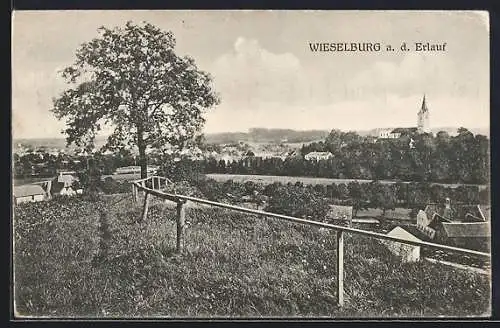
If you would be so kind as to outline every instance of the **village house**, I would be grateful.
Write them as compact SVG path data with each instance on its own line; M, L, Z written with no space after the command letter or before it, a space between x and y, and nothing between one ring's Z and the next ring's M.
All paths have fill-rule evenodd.
M79 188L75 190L74 186L75 182L77 182L80 180L78 178L70 174L64 174L61 172L56 179L52 182L51 189L51 195L57 194L63 196L71 196L83 193L83 190Z
M379 132L378 137L380 139L396 139L400 138L401 134L402 133L395 133L393 129L384 129Z
M304 156L305 160L309 161L316 160L316 161L323 160L327 160L333 157L333 154L330 152L310 152Z
M14 198L15 205L27 202L33 202L44 201L47 197L46 191L39 185L33 184L29 184L31 185L27 185L15 186L13 194Z
M484 222L442 222L435 227L436 234L434 239L438 242L458 247L469 248L481 250L488 250L490 241L491 233L489 224Z
M417 216L417 229L429 239L435 241L445 244L461 247L479 249L487 249L491 235L490 226L490 207L479 205L457 205L451 206L451 200L447 198L444 206L437 204L427 205L424 211L420 210Z
M416 262L420 260L420 246L413 245L394 241L387 240L383 242L389 250L395 255L401 258L402 262ZM398 226L386 234L389 236L410 241L419 242L422 241L412 234L401 227Z

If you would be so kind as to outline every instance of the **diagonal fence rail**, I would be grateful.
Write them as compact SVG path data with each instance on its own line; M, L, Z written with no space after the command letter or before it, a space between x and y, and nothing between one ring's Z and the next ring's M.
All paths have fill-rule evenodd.
M159 176L152 176L147 178L136 180L132 182L132 192L134 200L137 204L139 192L144 192L143 209L141 215L142 220L146 220L151 196L174 202L177 204L177 209L176 224L177 228L176 249L177 252L182 252L184 245L185 211L185 205L187 201L236 211L244 213L255 214L261 217L269 217L306 225L332 230L336 231L337 271L337 286L338 306L344 306L344 233L348 233L357 234L370 237L377 239L430 248L467 255L487 260L491 260L491 254L474 250L423 241L417 241L404 239L375 232L332 224L309 220L286 215L278 214L222 203L194 197L168 193L161 190L172 183L169 179Z

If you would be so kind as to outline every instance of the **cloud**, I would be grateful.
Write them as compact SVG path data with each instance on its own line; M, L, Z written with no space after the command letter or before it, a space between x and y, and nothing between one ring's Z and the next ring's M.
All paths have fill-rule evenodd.
M309 129L370 129L376 127L415 126L423 94L427 94L431 111L431 126L487 126L489 122L489 105L484 93L477 93L480 84L488 81L478 80L471 82L464 70L454 64L446 55L413 53L389 60L374 60L364 69L356 67L352 69L352 75L345 75L339 78L334 74L344 67L325 67L321 70L303 66L295 55L284 53L273 53L263 48L258 41L241 38L236 40L232 51L218 58L213 69L216 87L221 94L222 104L207 116L206 132L245 131L250 127Z
M437 94L449 94L456 92L457 88L463 81L457 76L455 68L453 64L445 55L435 54L422 54L413 52L406 54L399 62L378 61L369 68L356 74L347 82L346 87L349 96L356 98L379 97L385 93L395 93L403 96L407 96L429 92L433 92Z
M212 70L216 88L221 93L223 101L227 101L234 104L250 104L262 101L273 101L287 99L291 101L301 98L296 94L301 92L302 83L300 78L303 73L301 65L297 57L289 53L276 54L264 49L257 40L250 40L240 37L235 42L232 51L221 56L215 61Z

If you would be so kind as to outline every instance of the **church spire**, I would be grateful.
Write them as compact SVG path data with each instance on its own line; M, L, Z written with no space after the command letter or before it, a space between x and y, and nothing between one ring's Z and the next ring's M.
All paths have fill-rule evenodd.
M429 110L426 103L426 97L425 92L423 96L421 108L417 115L418 121L417 119L417 124L418 132L421 133L430 133Z
M423 98L421 109L422 112L427 112L428 110L426 103L426 97L424 93Z

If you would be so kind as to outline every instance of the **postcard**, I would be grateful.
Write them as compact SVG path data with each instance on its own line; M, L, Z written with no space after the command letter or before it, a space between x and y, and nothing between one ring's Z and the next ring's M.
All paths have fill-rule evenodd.
M12 320L61 319L258 319L447 318L486 318L491 316L491 258L489 13L478 11L164 10L56 11L13 11L12 58Z

